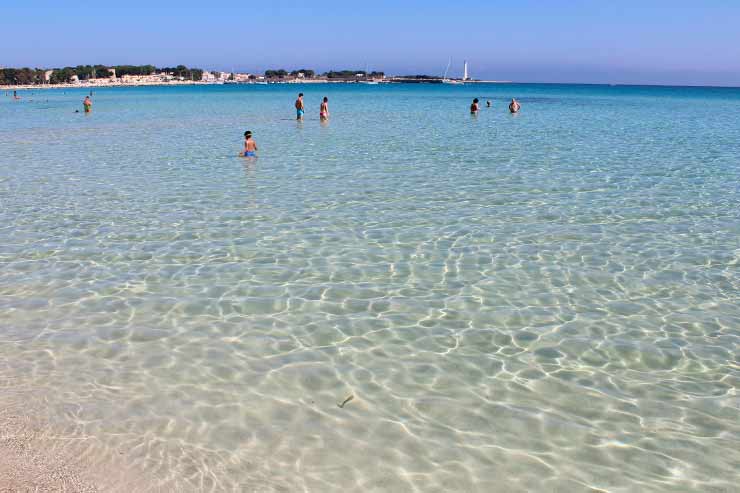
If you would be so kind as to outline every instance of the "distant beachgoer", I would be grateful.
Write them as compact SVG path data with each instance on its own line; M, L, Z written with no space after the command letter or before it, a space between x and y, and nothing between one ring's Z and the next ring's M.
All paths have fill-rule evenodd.
M513 98L509 106L509 111L513 114L518 113L521 107L519 103Z
M244 148L243 157L256 157L257 145L255 141L252 137L252 132L247 130L244 134L245 139L244 142Z
M322 104L321 102L320 115L320 119L323 120L328 120L329 116L328 97L324 97Z
M92 102L89 96L86 96L83 102L84 110L85 113L90 113L92 108Z
M489 100L487 100L486 105L489 109L492 106L492 102Z
M303 93L298 94L298 98L295 103L295 107L297 112L297 120L303 120L305 112L305 105L303 99Z
M473 102L470 107L470 110L471 114L476 114L478 113L480 109L479 100L480 99L476 98L473 101Z

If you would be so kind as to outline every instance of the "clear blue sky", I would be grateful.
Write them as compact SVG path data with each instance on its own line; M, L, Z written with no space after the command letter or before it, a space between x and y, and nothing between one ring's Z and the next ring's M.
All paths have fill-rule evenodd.
M0 6L0 30L3 40L0 66L53 67L82 64L124 64L185 65L224 70L260 71L270 68L313 68L319 70L366 67L394 74L424 73L440 74L452 56L456 76L461 74L463 58L468 60L473 77L528 82L558 82L740 85L740 0L507 0L319 0L311 1L265 0L261 2L221 0L168 2L124 0L113 6L100 6L104 2L4 0Z

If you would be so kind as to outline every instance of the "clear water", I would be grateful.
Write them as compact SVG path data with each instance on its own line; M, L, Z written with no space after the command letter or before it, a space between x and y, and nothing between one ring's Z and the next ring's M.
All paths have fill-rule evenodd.
M0 105L0 377L3 397L139 467L166 487L187 490L323 491L730 491L737 487L740 445L740 90L517 85L445 86L318 86L97 89L93 115L76 114L85 91L24 92L21 103L4 96ZM261 152L256 162L236 157L245 129L253 130ZM308 121L296 124L291 104L299 89L307 94ZM319 125L317 108L322 95L330 96L331 123ZM495 102L475 118L467 113L474 96ZM524 109L517 117L506 113L507 97L518 96Z

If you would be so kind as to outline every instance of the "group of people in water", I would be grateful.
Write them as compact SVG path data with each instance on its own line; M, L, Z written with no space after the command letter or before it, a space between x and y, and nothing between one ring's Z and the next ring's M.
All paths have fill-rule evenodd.
M244 132L244 142L243 157L256 157L256 153L258 148L251 131ZM306 110L303 93L299 93L294 105L296 110L296 120L300 122L304 120ZM329 120L329 112L328 97L324 97L321 104L319 114L320 121L324 122ZM521 108L520 103L513 98L508 107L510 113L515 114L519 112ZM470 114L477 115L480 110L480 102L478 98L475 98L470 107ZM492 102L487 100L486 105L489 109L492 105Z
M250 130L244 133L244 144L243 157L256 157L257 145ZM296 110L296 117L297 121L304 121L305 111L304 93L299 93L294 105ZM321 104L319 113L320 121L324 122L329 119L329 114L328 97L324 97ZM520 103L513 98L508 107L510 113L515 114L519 112L521 108ZM477 115L480 110L480 103L478 98L475 98L470 107L470 114ZM486 105L489 109L492 105L492 102L487 100Z
M519 101L518 103L513 97L508 107L510 113L515 114L519 112L521 108ZM470 106L470 110L471 114L476 115L480 110L480 103L478 98L475 98ZM489 100L487 100L486 105L489 109L492 106L492 102Z
M297 120L301 122L304 118L305 112L304 93L299 93L297 100L295 102L295 106L297 114ZM324 97L320 107L320 111L319 116L321 121L325 121L329 119L329 114L328 97Z
M256 157L256 152L258 148L251 131L244 132L244 142L243 157ZM303 121L305 116L305 109L304 94L300 92L294 104L296 111L296 121ZM320 107L319 117L321 122L329 120L329 112L328 97L324 97ZM508 107L510 113L515 114L519 112L521 108L520 103L513 98ZM478 98L475 98L472 103L470 109L471 114L477 114L480 110L480 103ZM488 108L492 107L492 102L489 100L485 103Z
M244 132L244 142L243 157L256 157L256 153L258 149L256 142L251 131ZM304 121L305 109L304 94L300 92L294 104L296 111L296 117L297 121ZM324 97L320 106L319 117L322 122L328 121L329 117L329 102L328 97ZM518 113L522 107L513 97L508 108L512 114ZM84 113L90 113L92 110L92 101L90 96L86 96L83 102ZM471 114L477 114L480 110L480 103L478 98L475 98L470 107ZM493 105L489 99L485 104L489 108Z

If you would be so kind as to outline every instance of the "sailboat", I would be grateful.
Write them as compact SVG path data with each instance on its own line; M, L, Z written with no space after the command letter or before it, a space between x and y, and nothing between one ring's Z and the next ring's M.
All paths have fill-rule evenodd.
M462 84L462 82L458 80L450 79L446 78L451 64L451 57L446 68L444 75L442 82L442 83L446 84L450 84L457 85Z
M371 85L379 85L379 82L375 80L369 78L368 66L366 62L365 72L364 70L365 80L361 81L358 81L362 84Z
M468 65L467 61L464 61L464 69L463 82L467 81L469 80L468 71Z

